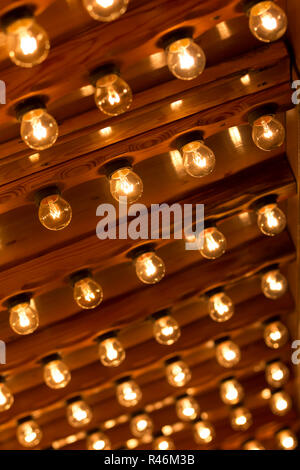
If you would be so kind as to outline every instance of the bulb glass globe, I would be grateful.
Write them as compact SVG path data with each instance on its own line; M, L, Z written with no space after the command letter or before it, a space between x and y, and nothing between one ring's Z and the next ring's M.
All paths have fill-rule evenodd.
M215 165L215 156L212 150L203 143L203 141L194 141L187 144L182 147L181 151L183 158L183 164L186 171L190 176L200 178L208 175L214 171Z
M8 25L6 29L7 48L10 59L18 66L26 68L30 68L43 62L47 58L50 48L50 43L46 31L36 22L34 18L21 18Z
M166 50L167 60L167 64L170 71L176 78L183 80L190 80L194 79L203 72L206 64L206 59L205 54L202 48L194 42L192 38L184 38L175 41L168 46Z
M261 41L266 42L272 42L277 40L281 38L285 33L287 29L287 17L285 13L277 4L272 1L262 1L252 7L250 11L249 24L250 29L254 36Z
M72 209L69 203L65 200L58 194L54 194L43 198L40 202L39 206L38 215L39 219L41 223L45 228L49 230L56 231L61 230L65 228L70 224L72 217Z
M114 21L126 12L129 0L83 0L83 4L87 11L93 19L103 22L107 22Z
M130 87L119 75L112 73L98 79L96 83L95 98L96 104L101 111L105 114L111 116L115 116L121 114L125 112L130 108L132 101L132 92Z

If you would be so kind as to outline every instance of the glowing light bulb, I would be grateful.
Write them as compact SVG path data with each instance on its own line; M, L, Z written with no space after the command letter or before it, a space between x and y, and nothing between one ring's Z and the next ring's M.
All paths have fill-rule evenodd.
M131 204L137 201L141 196L143 192L143 184L141 178L130 168L122 168L113 172L110 177L110 191L113 198L118 201L122 203L124 198L126 197L126 203Z
M282 37L285 33L287 28L287 17L284 11L277 5L272 1L262 1L252 7L250 11L249 24L250 29L252 33L255 37L261 41L266 42L272 42L277 40Z
M185 362L179 359L175 359L173 358L170 363L166 362L166 377L169 384L174 387L182 387L190 381L191 377L191 372L189 368Z
M171 345L175 343L179 338L181 334L180 328L177 321L170 315L164 315L154 321L153 327L153 333L155 338L158 343L165 345Z
M177 398L176 403L176 412L179 419L183 421L190 421L194 420L198 417L200 410L200 409L199 405L197 401L194 397L188 395L184 395L182 396Z
M79 307L83 309L91 309L96 307L102 302L103 298L103 291L101 286L92 278L91 274L87 271L81 271L71 276L71 280L73 280L73 295L74 299Z
M216 227L210 227L205 229L200 235L200 237L203 241L203 245L200 252L203 257L207 259L215 259L219 257L224 254L227 245L225 237Z
M165 265L162 259L157 255L153 252L147 252L138 256L135 260L135 267L137 276L143 283L148 284L154 284L162 280L165 274Z
M279 321L275 321L271 323L270 323L265 327L264 332L264 340L267 346L273 349L277 349L284 345L287 342L288 338L288 331L285 325Z
M230 340L225 340L216 345L216 358L219 364L223 367L228 368L235 366L240 361L241 355L240 349L237 344Z
M170 71L176 78L183 80L190 80L194 79L203 72L206 64L206 58L203 49L194 42L192 38L188 37L176 40L166 47L167 64Z
M120 341L116 337L112 336L104 339L99 338L99 356L102 364L107 367L116 367L120 365L125 359L126 354L124 349Z
M5 383L5 382L4 378L0 376L0 412L3 412L9 409L10 409L14 402L14 398L13 395L8 387Z
M99 431L96 431L89 433L87 437L87 449L90 450L111 450L111 444L109 438L103 433Z
M40 195L48 193L45 197L41 197L39 203L38 216L41 223L46 229L56 231L61 230L65 228L70 224L72 217L72 209L70 205L67 201L62 198L57 189L53 188L52 195L51 192L52 188L46 188L45 190L41 190ZM37 197L39 198L39 193L37 193Z
M38 313L36 309L34 300L25 294L20 294L22 295L14 297L9 300L9 306L10 316L9 318L10 326L14 332L20 335L25 335L33 333L37 329L39 325L39 318Z
M199 420L194 424L193 429L194 438L197 444L206 444L211 443L215 436L215 431L212 425L207 421Z
M234 405L238 404L241 400L243 400L244 395L244 391L242 386L237 380L233 378L229 378L221 382L220 389L220 395L223 402L224 403L230 405Z
M62 360L60 356L56 354L52 356L47 357L43 360L44 364L43 371L44 376L44 380L47 386L53 389L58 389L63 388L67 386L71 379L71 375L70 371L68 367Z
M276 433L276 438L279 448L283 449L284 450L292 450L296 448L298 444L298 441L296 436L292 430L288 429L282 429Z
M270 399L270 407L273 414L277 415L282 416L288 413L290 410L292 406L292 401L288 393L284 391L278 391L274 393L273 393Z
M132 101L132 92L130 86L116 73L110 73L100 77L96 82L95 97L95 101L98 108L105 114L111 116L115 116L121 114L125 112L130 108Z
M140 438L146 435L151 435L152 433L153 427L153 423L151 419L147 413L139 412L139 413L133 416L130 422L130 429L132 433L135 437Z
M19 442L22 446L30 448L35 446L39 444L42 438L42 433L38 425L34 419L30 417L28 417L19 421L17 429L17 438Z
M169 437L163 436L159 436L154 440L153 449L162 451L175 450L175 445L173 440Z
M243 450L265 450L265 448L256 440L250 440L246 442L245 442L243 446Z
M289 370L287 366L283 363L280 361L275 361L266 365L265 376L266 374L266 380L270 386L275 387L273 388L280 387L286 383L289 377Z
M285 138L285 130L282 124L276 119L273 116L269 115L267 116L263 116L255 120L253 124L252 131L252 139L256 146L262 150L266 151L270 151L275 149L283 145Z
M80 397L77 397L73 399L68 401L67 408L67 419L70 426L75 427L79 427L83 426L87 424L91 421L92 417L92 413L91 409L87 403Z
M50 47L50 43L46 32L36 21L33 15L33 9L27 6L23 6L7 12L0 20L6 36L7 48L9 57L16 65L27 68L30 68L44 61L49 53Z
M219 292L209 297L208 306L209 314L212 319L217 322L224 322L228 320L233 316L234 312L234 306L232 301L228 295L223 292Z
M264 235L270 236L274 236L281 233L285 229L286 225L286 216L279 207L275 204L268 204L258 209L258 214L257 223L259 228Z
M205 145L203 141L194 141L187 144L182 147L181 151L183 158L183 164L186 171L190 176L200 178L208 175L214 170L215 166L215 156L213 152L210 148Z
M109 22L115 20L119 17L126 12L129 0L83 0L83 4L87 11L93 19L104 22Z
M121 381L122 382L117 383L116 390L117 399L120 405L127 407L132 407L136 405L140 401L142 397L142 393L137 383L133 379L127 378Z
M22 139L28 147L37 150L44 150L53 146L58 137L58 124L52 115L50 115L44 107L30 108L26 112L22 112L19 114L21 122L21 126L20 131ZM26 107L26 101L24 105ZM20 109L22 111L21 106Z
M261 286L263 294L268 298L273 299L277 299L281 297L287 290L287 280L279 270L280 269L273 269L263 274L261 282Z
M252 424L252 417L250 412L247 408L240 406L233 408L230 414L230 420L232 428L237 431L246 431Z

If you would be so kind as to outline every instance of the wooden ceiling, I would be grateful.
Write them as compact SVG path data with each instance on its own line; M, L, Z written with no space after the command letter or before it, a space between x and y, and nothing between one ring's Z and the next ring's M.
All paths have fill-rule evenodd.
M37 20L49 33L51 50L46 62L31 69L18 68L8 60L4 34L0 38L0 77L7 85L7 105L0 105L0 257L1 339L7 343L7 362L0 369L16 399L12 409L0 414L0 449L22 449L16 438L17 419L32 413L44 433L38 448L86 449L85 431L102 425L115 449L126 446L132 438L129 428L130 410L121 407L115 397L115 380L130 373L143 390L142 402L134 409L145 408L153 419L156 433L168 425L173 426L173 438L177 449L240 449L247 438L255 437L268 449L276 449L274 433L285 425L297 432L300 428L296 384L289 343L278 351L267 348L263 340L263 321L278 315L290 329L291 339L297 338L296 296L292 288L277 301L266 299L260 289L260 271L277 262L293 287L297 268L296 229L297 184L292 170L296 157L288 139L284 147L265 153L253 145L247 112L262 104L272 102L278 104L278 116L285 126L291 119L291 58L284 40L267 45L252 37L240 0L131 0L127 12L117 21L105 24L92 20L84 9L80 0L32 0L38 6ZM166 202L205 203L205 218L215 220L229 242L226 253L217 260L204 260L198 251L186 251L183 240L157 240L155 248L166 264L166 276L158 285L148 286L139 283L127 254L141 242L130 240L99 240L96 236L96 207L103 202L114 203L101 169L111 158L130 156L145 186L141 202L147 205ZM191 368L192 378L187 387L198 399L201 409L216 428L216 439L206 447L194 443L190 424L178 423L173 399L180 393L165 380L164 361L179 353ZM207 57L207 66L202 76L190 81L177 80L168 71L164 53L156 43L166 32L182 26L192 26L197 43L201 45ZM15 104L32 95L46 96L48 111L58 120L60 137L52 148L38 152L29 149L20 138L19 125L14 113ZM122 76L132 87L134 99L131 109L118 117L108 118L96 108L88 72L108 60L120 65ZM204 179L191 178L185 172L174 148L174 141L179 134L195 129L203 130L208 147L213 148L217 161L216 170ZM46 230L39 222L33 195L39 188L55 184L72 206L73 220L66 229L55 232ZM292 375L286 389L294 399L293 410L283 417L273 415L262 392L267 386L264 376L265 362L278 357L289 366ZM219 398L219 381L229 375L236 376L246 390L245 404L252 412L253 424L247 432L232 431L229 420L229 409ZM33 292L40 318L40 327L31 335L20 337L10 329L5 301L20 292ZM252 202L268 194L277 194L288 219L288 229L276 237L265 237L258 229ZM103 303L95 309L83 311L74 303L68 275L83 268L90 268L105 292ZM104 368L99 361L95 339L100 334L120 328L120 339L126 350L126 359L118 368ZM172 346L162 346L154 340L149 315L169 307L182 328L181 338ZM40 359L57 351L71 369L72 379L68 386L60 390L51 390L44 384ZM221 285L236 304L233 319L220 325L209 318L203 293ZM92 407L93 421L78 431L66 421L66 399L80 393ZM214 340L229 334L241 348L241 363L228 371L215 361ZM0 0L0 16L6 11L8 2ZM138 443L136 449L151 449L153 444ZM278 1L287 11L289 6L286 1ZM16 6L27 2L13 1Z

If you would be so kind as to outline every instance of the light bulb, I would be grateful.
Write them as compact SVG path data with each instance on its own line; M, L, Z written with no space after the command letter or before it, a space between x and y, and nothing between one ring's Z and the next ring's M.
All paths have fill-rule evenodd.
M224 322L228 320L233 316L234 312L234 306L232 301L228 295L223 292L219 292L209 297L208 306L209 314L212 319L217 322Z
M23 113L21 119L21 126L20 131L22 139L28 147L37 150L44 150L53 146L57 139L58 135L58 125L53 116L48 113L46 109L41 107L39 108L35 108Z
M6 37L8 53L11 60L17 65L22 67L29 68L41 63L45 60L49 52L50 44L46 31L37 23L33 15L31 7L23 6L10 11L1 18L1 21Z
M0 412L6 411L6 410L10 409L14 402L14 397L7 385L5 384L4 380L0 375Z
M232 409L230 415L230 420L233 430L238 431L246 431L252 424L252 417L250 411L246 408L242 406L238 406L238 407Z
M17 429L17 438L19 442L22 446L31 448L39 444L42 438L42 433L38 425L35 420L30 417L26 418L24 420L20 420Z
M277 349L284 345L287 342L288 338L288 331L285 325L279 321L274 321L274 322L267 324L264 330L264 339L267 346L273 349Z
M130 429L132 433L135 437L140 438L146 435L151 435L153 428L153 423L151 419L147 413L142 413L137 414L133 416L130 422Z
M65 228L70 224L72 217L72 209L69 203L65 200L58 193L54 193L41 199L39 205L38 216L41 223L46 229L56 231L61 230Z
M286 225L286 217L282 210L275 204L267 204L258 210L258 214L257 223L259 228L264 235L270 236L274 236L281 233L285 229Z
M116 73L110 73L103 76L96 81L95 97L95 101L98 108L105 114L111 116L115 116L121 114L125 112L130 108L132 101L132 92L130 86Z
M36 309L34 300L25 295L23 297L22 293L21 295L16 297L9 300L9 305L10 315L9 320L11 328L16 333L20 335L25 335L33 333L37 329L39 325L39 318L38 313Z
M290 410L292 406L292 401L288 393L284 391L278 391L274 393L273 393L270 399L270 407L273 414L277 415L282 416L288 413Z
M206 59L205 54L202 48L194 42L192 38L188 37L176 40L169 45L166 49L167 60L167 64L170 71L176 78L183 80L189 80L194 79L203 72L206 64Z
M54 389L58 389L63 388L67 386L71 379L71 375L70 371L68 367L62 360L59 355L54 355L44 359L44 365L43 369L44 379L45 382L48 387Z
M264 295L268 298L273 299L277 299L281 297L287 290L287 280L279 270L280 269L274 269L267 272L262 276L261 285L262 291Z
M79 307L83 309L91 309L96 307L102 302L103 298L103 291L101 286L90 276L88 272L82 272L82 277L80 272L74 275L73 295L74 299Z
M275 149L283 145L285 138L285 130L282 124L276 119L272 115L267 115L259 118L254 121L252 129L252 137L253 141L258 148L265 151L270 151Z
M162 451L175 450L175 445L173 440L169 437L163 436L159 436L154 440L153 449Z
M67 407L67 419L70 426L75 427L79 427L83 426L87 424L91 421L92 417L92 413L91 409L87 403L82 399L80 397L76 397L68 402Z
M292 450L296 448L298 444L298 441L296 436L292 430L288 429L282 429L276 433L276 439L279 447L284 450Z
M187 395L183 395L185 396L178 397L176 401L176 412L179 419L183 421L190 421L195 420L198 416L200 409L199 405L197 401L194 397Z
M94 431L96 432L89 433L87 437L87 449L90 450L111 450L111 444L109 438L103 433L99 431Z
M148 284L153 284L157 283L162 280L165 274L165 265L162 259L154 252L148 252L140 255L135 259L135 267L137 276L143 283Z
M119 17L126 12L129 0L83 0L83 4L87 11L93 19L104 22L109 22L115 20Z
M126 203L131 204L137 201L141 196L143 192L143 184L141 178L130 168L122 168L113 172L110 177L110 191L113 198L118 201L122 203L123 202L121 198L126 198Z
M265 448L256 440L250 440L246 442L245 442L243 446L243 450L265 450Z
M136 382L129 378L117 383L116 390L117 399L120 405L127 407L132 407L136 405L140 401L142 397L142 393L140 388Z
M215 259L219 257L224 254L227 245L225 237L216 227L210 227L205 229L200 235L200 239L203 240L203 247L199 250L202 256L207 259Z
M187 364L183 360L177 359L169 363L166 363L166 377L169 384L174 387L182 387L190 381L191 377L191 372Z
M250 11L249 24L250 29L254 36L259 40L265 42L272 42L277 40L282 37L285 33L287 28L287 17L284 11L277 5L272 1L262 1L252 7Z
M240 361L241 355L240 349L237 344L230 340L225 340L216 345L216 358L219 364L223 367L228 368L235 366Z
M116 337L112 336L99 341L99 354L100 360L103 365L107 367L116 367L120 365L125 359L126 354L124 349L120 341Z
M181 334L180 328L177 321L170 315L164 315L154 321L153 327L153 333L155 338L158 343L165 345L171 345L175 343L179 338Z
M203 141L194 141L187 144L182 147L181 151L183 158L183 164L186 171L190 176L200 178L208 175L214 170L215 166L215 156L212 150L203 143Z
M275 361L266 365L265 373L266 377L266 381L267 381L269 385L275 388L280 387L286 383L289 377L289 370L288 368L283 362L279 361Z
M199 420L194 424L193 429L194 438L197 444L206 444L211 443L215 436L215 431L212 425L207 421Z
M223 402L224 403L230 405L235 405L239 403L244 397L244 391L242 386L236 379L232 378L225 380L221 382L220 389L220 395Z

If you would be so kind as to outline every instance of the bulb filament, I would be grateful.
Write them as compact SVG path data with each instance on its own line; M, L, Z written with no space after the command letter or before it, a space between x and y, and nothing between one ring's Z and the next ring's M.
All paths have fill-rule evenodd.
M130 386L125 386L123 390L124 400L129 401L135 400L137 396L136 392L134 392Z
M7 403L7 399L5 395L3 393L1 389L0 391L0 406L5 405Z
M145 267L146 275L149 277L153 276L156 272L156 268L154 264L151 259L149 259L145 261Z
M34 53L37 49L38 48L36 39L25 32L20 35L20 47L24 55L29 55Z
M188 53L186 52L185 48L181 48L179 55L180 68L183 70L188 70L192 68L194 66L195 62L194 58Z
M213 236L209 233L206 234L206 239L207 249L211 252L217 251L219 248L219 244L214 240Z
M114 106L115 104L119 104L121 100L119 94L112 88L108 90L108 100L110 104L110 105Z
M269 31L271 31L276 30L277 26L277 20L270 14L264 14L261 18L262 26Z
M54 201L50 200L48 201L49 207L50 215L52 219L57 220L55 219L60 219L62 214L61 211L58 206Z
M100 6L104 8L108 8L112 6L114 4L114 0L96 0L96 3Z
M214 304L215 310L221 315L223 315L229 311L229 307L221 301L221 299L217 297L216 299L215 297Z

